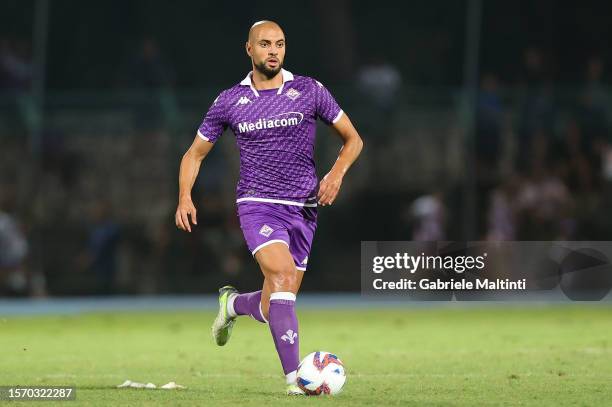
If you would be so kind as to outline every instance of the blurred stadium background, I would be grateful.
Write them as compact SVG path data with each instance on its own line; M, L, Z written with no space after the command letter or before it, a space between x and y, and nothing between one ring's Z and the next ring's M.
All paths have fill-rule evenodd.
M235 213L234 192L239 158L230 132L223 137L206 160L193 192L199 223L192 235L177 230L174 224L179 161L216 94L242 79L251 66L243 48L249 25L260 19L278 20L287 35L287 70L317 78L330 89L366 140L362 156L347 176L337 203L319 211L319 226L298 306L302 355L321 349L338 352L349 371L345 394L317 402L337 405L523 405L586 406L609 405L612 370L610 302L565 304L540 295L537 302L413 301L368 301L360 295L360 240L612 240L612 145L611 124L612 2L433 0L422 2L323 0L281 2L5 0L0 2L0 346L3 350L0 385L76 385L78 400L88 405L286 405L279 366L268 329L244 317L227 347L219 348L210 340L209 324L216 312L216 289L229 282L244 291L259 289L262 278L243 241ZM321 125L316 153L319 175L323 175L336 157L340 141ZM126 379L162 384L172 380L189 388L179 392L114 389Z
M612 172L610 75L612 26L609 22L612 4L600 2L556 2L552 0L489 2L476 0L415 2L315 1L286 2L127 1L5 0L0 5L0 292L2 296L41 297L51 296L185 294L213 293L222 284L233 283L244 289L258 288L262 278L243 242L235 214L234 191L239 160L231 133L226 134L205 162L193 194L200 222L193 234L180 233L174 225L178 164L216 93L242 79L251 66L243 47L249 25L263 18L279 21L289 41L285 67L293 72L316 77L332 91L365 140L364 154L346 179L340 198L333 207L322 209L304 291L359 291L360 240L609 240L612 223ZM317 158L319 174L327 170L337 155L338 142L323 125L318 134Z

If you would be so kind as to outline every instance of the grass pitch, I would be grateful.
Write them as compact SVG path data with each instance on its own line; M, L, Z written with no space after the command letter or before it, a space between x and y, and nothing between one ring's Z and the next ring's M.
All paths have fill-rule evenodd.
M348 377L343 393L335 397L287 398L284 394L284 380L267 326L243 317L237 323L231 340L225 348L215 346L209 333L212 312L189 312L90 314L52 317L0 317L0 385L77 385L77 402L64 402L69 405L170 405L174 406L227 405L235 406L314 405L491 406L502 405L599 406L612 404L612 307L572 305L534 308L447 308L352 311L299 311L301 351L302 356L316 349L336 352L346 365ZM126 379L159 385L172 381L188 386L186 390L115 389ZM36 402L37 406L63 404L58 402Z

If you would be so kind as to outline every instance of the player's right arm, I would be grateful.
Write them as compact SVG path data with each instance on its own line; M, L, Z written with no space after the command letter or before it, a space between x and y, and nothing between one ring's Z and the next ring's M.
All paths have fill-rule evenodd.
M175 221L178 228L191 233L191 226L189 220L189 216L194 225L197 225L197 212L191 197L191 191L197 177L202 162L212 148L214 144L204 140L197 134L190 147L184 155L181 161L179 177L179 196L178 205L175 216Z
M212 148L216 140L220 137L227 126L226 113L225 105L222 98L223 91L214 101L207 113L202 123L198 129L197 134L191 146L183 156L180 167L179 180L179 200L177 210L175 216L175 221L178 228L191 233L190 217L194 225L197 225L196 209L192 201L191 194L192 189L199 172L200 166L202 162Z

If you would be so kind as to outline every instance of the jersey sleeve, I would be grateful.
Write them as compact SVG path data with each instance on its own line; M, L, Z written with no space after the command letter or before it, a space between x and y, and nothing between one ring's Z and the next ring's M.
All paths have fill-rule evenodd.
M213 143L220 137L228 126L227 115L223 91L214 101L210 107L198 129L197 135L204 140Z
M336 123L340 118L342 116L343 112L339 105L329 91L319 82L315 80L316 108L316 116L329 125Z

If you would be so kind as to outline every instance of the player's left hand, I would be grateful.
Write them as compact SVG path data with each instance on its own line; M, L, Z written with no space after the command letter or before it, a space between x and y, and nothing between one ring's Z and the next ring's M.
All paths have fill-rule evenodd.
M323 177L320 183L318 195L318 203L323 206L330 205L334 202L336 198L342 183L343 176L341 174L331 171Z

